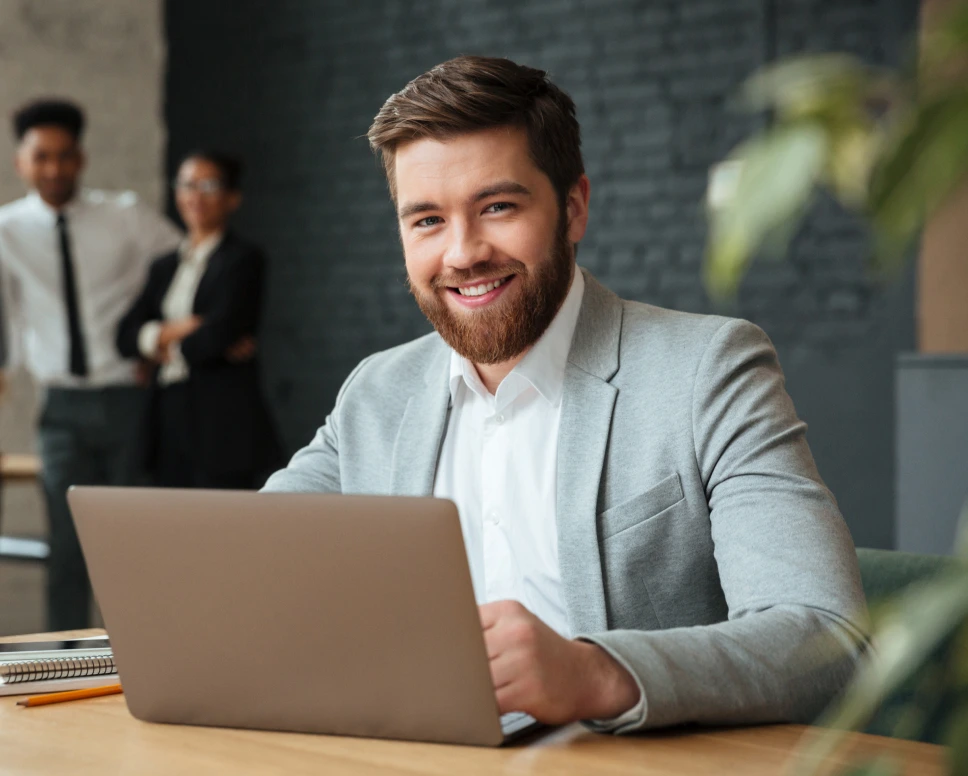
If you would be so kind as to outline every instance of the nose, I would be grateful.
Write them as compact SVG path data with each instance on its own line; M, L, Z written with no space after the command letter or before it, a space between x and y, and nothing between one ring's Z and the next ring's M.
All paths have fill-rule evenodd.
M181 189L178 193L180 202L183 206L195 209L202 205L203 200L201 194L195 189Z
M63 176L65 165L60 160L52 159L42 166L42 171L43 175L48 178L59 178Z
M466 269L488 260L491 255L491 247L483 238L479 231L469 224L455 219L449 231L449 240L443 262L446 267L453 269Z

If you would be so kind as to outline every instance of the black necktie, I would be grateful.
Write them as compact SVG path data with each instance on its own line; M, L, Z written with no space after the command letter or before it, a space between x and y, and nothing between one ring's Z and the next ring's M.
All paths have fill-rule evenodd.
M83 377L88 374L87 355L80 320L75 275L66 220L64 214L58 214L57 225L60 243L62 263L63 288L69 327L70 354L69 359L69 370L72 375Z

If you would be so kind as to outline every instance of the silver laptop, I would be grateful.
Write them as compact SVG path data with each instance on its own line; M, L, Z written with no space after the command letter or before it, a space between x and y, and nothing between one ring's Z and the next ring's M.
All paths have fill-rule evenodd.
M456 507L450 501L422 498L97 487L73 487L68 496L93 585L111 641L128 708L135 717L146 721L497 746L534 728L533 718L518 714L499 719Z

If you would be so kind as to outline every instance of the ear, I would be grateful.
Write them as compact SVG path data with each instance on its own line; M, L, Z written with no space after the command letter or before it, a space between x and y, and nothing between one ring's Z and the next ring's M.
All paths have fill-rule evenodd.
M570 243L575 244L581 241L587 228L590 196L590 181L584 173L569 191L565 204L568 222L568 239Z
M87 158L85 153L82 149L78 149L78 172L82 171L85 167L87 162Z
M13 156L14 168L19 177L24 178L24 171L21 159L21 153L19 149L15 151Z
M229 214L233 213L238 210L242 203L242 194L238 191L228 193L226 203L226 207Z

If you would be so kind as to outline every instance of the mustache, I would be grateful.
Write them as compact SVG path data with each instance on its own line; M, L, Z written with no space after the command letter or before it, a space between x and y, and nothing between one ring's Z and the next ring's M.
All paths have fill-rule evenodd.
M444 275L437 275L430 282L430 286L434 291L446 288L459 286L473 281L481 283L506 278L512 275L528 275L527 268L521 261L512 259L499 264L492 262L483 262L466 269L455 269Z

